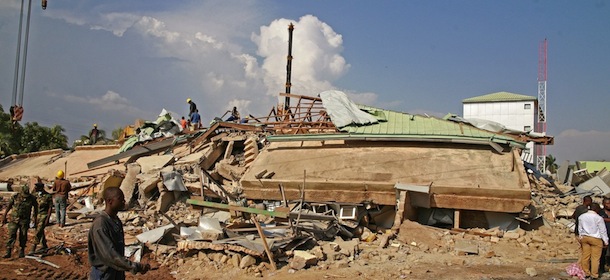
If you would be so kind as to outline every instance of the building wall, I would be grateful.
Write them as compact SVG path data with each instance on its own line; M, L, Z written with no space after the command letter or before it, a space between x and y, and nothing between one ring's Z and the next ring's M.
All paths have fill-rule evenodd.
M534 101L523 101L521 102L498 102L476 103L469 103L463 104L463 117L467 119L472 118L484 119L494 121L505 125L507 128L524 131L535 129L535 114L536 110Z
M535 130L535 123L536 109L534 101L520 101L518 102L497 102L475 103L467 103L463 104L463 117L466 119L472 118L483 119L497 122L507 127L506 128L524 131ZM522 155L523 160L530 163L534 163L536 158L533 141L526 144L526 150Z

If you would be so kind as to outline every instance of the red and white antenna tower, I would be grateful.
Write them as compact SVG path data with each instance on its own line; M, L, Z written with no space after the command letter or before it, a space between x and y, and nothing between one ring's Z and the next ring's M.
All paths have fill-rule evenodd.
M538 112L537 131L545 135L547 130L547 90L547 40L546 38L539 44L538 79ZM546 145L538 144L536 146L536 164L537 168L540 172L544 172L546 169Z

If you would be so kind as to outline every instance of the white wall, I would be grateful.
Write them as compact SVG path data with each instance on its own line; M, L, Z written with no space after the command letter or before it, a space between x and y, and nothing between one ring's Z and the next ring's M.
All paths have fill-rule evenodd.
M521 102L498 102L476 103L469 103L463 104L463 117L467 119L472 118L484 119L494 121L502 124L511 129L525 131L528 126L530 131L535 129L535 114L536 110L534 101L523 101ZM526 109L528 105L530 109Z
M465 119L472 118L482 119L494 121L504 125L505 126L510 129L525 131L534 130L536 129L535 124L536 110L534 101L521 101L519 102L498 102L476 103L469 103L463 104L463 116ZM534 164L536 160L535 150L533 142L527 142L526 149L522 154L522 159L527 162Z

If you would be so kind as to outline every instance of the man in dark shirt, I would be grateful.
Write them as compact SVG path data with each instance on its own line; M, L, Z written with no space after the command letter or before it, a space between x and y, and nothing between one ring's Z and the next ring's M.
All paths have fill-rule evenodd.
M610 198L605 197L603 200L602 204L603 208L600 212L600 216L604 219L605 224L609 238L610 238ZM599 272L600 275L606 272L606 271L605 267L608 262L607 261L608 251L608 247L604 247L602 250L602 254L600 259L600 263Z
M192 98L188 98L187 101L187 102L189 105L189 113L188 115L190 119L194 113L197 111L197 107L195 103L190 99Z
M575 227L574 231L576 236L579 236L578 229L579 224L578 220L579 216L585 213L589 210L590 206L592 203L592 197L588 195L588 196L583 197L583 201L582 204L577 207L571 217L571 218L575 219Z
M150 269L150 265L129 261L124 255L125 248L123 228L122 223L118 217L117 213L125 208L125 200L124 195L120 188L116 187L110 187L105 190L103 195L106 205L105 210L100 213L94 220L88 235L88 258L91 266L90 279L125 279L125 271L129 271L133 274L140 272L144 274Z

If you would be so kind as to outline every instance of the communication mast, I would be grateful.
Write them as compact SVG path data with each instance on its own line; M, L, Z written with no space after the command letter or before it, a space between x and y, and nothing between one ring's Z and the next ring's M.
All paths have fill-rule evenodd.
M547 127L547 90L547 40L546 38L540 43L539 48L538 73L538 109L537 132L546 135ZM540 144L536 144L536 161L537 169L541 172L545 172L546 168L546 145Z

